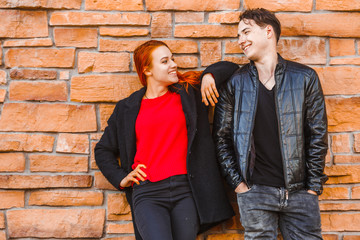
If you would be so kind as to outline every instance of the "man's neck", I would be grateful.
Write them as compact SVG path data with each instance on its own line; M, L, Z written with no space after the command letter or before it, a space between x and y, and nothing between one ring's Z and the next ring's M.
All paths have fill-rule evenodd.
M260 77L261 76L266 76L273 75L275 71L276 66L278 62L278 59L277 52L274 52L270 54L267 54L260 59L256 61L254 61L254 63L258 71Z

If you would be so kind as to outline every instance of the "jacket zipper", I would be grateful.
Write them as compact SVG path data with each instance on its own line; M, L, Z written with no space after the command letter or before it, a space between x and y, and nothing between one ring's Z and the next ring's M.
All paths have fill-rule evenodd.
M249 135L248 144L248 146L246 158L246 165L245 167L246 171L244 175L245 176L244 179L247 186L249 187L249 185L247 179L248 163L248 159L251 146L251 138L253 134L253 130L254 126L256 111L257 111L258 97L258 88L259 90L258 83L258 74L256 71L255 82L256 83L254 83L256 91L255 92L255 109L253 112L251 127L251 131Z
M288 181L286 172L286 165L284 157L283 147L282 142L283 144L281 130L281 125L279 120L279 116L278 107L279 109L278 102L278 90L277 92L278 82L280 81L276 81L276 77L277 75L275 71L275 82L276 82L275 87L275 107L277 119L278 127L278 131L280 144L281 154L282 156L283 172L285 184L286 189L288 189Z

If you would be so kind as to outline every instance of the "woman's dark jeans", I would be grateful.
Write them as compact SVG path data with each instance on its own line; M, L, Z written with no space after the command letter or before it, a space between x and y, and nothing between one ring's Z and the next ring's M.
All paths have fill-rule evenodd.
M253 185L249 191L237 195L241 222L245 229L245 240L260 239L277 239L277 230L279 226L284 240L317 240L322 239L321 230L321 223L318 196L310 194L306 190L302 190L295 192L288 193L286 189L266 186L262 185Z
M139 185L134 185L133 194L133 200L134 212L137 226L141 236L145 240L195 240L199 229L199 221L195 204L193 199L191 190L186 175L177 175L157 182L151 182L147 181L143 182Z

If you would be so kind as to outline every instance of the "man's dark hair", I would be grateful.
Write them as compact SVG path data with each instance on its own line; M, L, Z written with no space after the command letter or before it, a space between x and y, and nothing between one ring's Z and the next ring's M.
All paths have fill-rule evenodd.
M270 25L273 27L276 37L277 42L278 42L280 37L281 31L281 24L277 17L276 18L275 14L263 8L257 8L255 9L249 9L243 12L240 16L239 21L246 20L254 20L257 25L261 27L265 27L266 25Z

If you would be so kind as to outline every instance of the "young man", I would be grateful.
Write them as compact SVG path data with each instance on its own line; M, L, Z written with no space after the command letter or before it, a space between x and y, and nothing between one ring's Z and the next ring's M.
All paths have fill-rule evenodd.
M322 192L322 186L328 178L324 173L325 157L327 150L327 120L324 99L319 79L315 71L305 65L285 60L277 53L277 44L281 31L280 23L274 14L264 9L251 9L241 14L238 31L239 45L251 62L238 70L222 88L215 110L213 130L218 159L223 173L227 181L237 194L241 222L245 229L245 239L276 239L278 225L285 240L322 239L318 197ZM209 95L209 91L203 91L203 96Z

